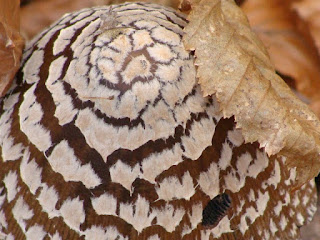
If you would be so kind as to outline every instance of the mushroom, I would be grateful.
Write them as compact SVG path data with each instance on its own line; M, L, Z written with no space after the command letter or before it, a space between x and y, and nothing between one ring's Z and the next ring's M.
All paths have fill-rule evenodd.
M290 191L295 179L295 169L288 170L284 165L286 158L276 155L269 157L258 143L245 143L240 129L236 129L234 118L224 119L214 96L204 97L197 82L193 54L186 51L182 43L183 28L187 23L185 16L172 9L149 3L126 3L119 5L90 8L64 16L28 44L24 53L21 68L15 79L15 84L0 104L0 235L6 239L178 239L298 239L299 228L311 219L316 209L316 191L314 182L310 181L297 191Z

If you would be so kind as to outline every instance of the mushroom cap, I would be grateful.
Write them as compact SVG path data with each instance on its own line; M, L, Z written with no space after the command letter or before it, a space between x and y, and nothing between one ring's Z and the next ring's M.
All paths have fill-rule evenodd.
M66 15L35 38L26 48L20 72L17 76L15 85L0 105L0 222L2 234L9 238L35 237L39 239L50 236L57 239L142 239L251 239L267 239L271 238L292 239L299 237L298 227L311 218L315 210L316 198L314 182L310 182L295 192L289 191L295 178L295 171L287 169L284 164L285 159L279 156L268 157L263 149L256 143L244 143L241 130L235 128L234 119L222 119L215 96L203 97L197 82L193 56L184 49L182 42L183 28L187 23L186 17L172 9L153 4L141 3L128 3L109 7L95 7ZM207 209L217 209L213 215Z

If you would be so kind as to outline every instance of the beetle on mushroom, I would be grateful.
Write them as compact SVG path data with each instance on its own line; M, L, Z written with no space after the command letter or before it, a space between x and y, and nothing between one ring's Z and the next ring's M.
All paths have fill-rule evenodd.
M35 38L26 48L21 69L15 80L15 85L0 105L0 177L1 181L0 212L1 233L8 238L51 237L63 239L171 239L249 239L258 235L263 239L270 237L284 239L298 238L298 227L313 215L316 200L314 182L309 182L302 189L292 192L285 190L294 183L295 172L284 168L285 158L278 156L268 157L263 149L256 143L245 143L240 129L236 129L233 118L223 119L215 96L204 97L197 82L193 55L186 51L182 43L183 29L187 23L185 16L172 9L153 4L141 3L128 3L109 7L95 7L66 15ZM203 214L213 216L208 227L203 225ZM108 34L109 30L118 30L117 34ZM210 211L221 211L219 217ZM264 224L271 225L270 229L263 229Z

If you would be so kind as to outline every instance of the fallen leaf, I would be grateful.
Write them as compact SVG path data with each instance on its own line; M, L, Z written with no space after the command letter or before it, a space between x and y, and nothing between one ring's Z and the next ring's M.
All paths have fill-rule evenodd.
M295 80L296 84L297 90L310 99L314 111L320 116L320 110L315 107L315 103L320 102L320 95L318 89L320 89L320 59L312 40L308 38L307 33L303 33L301 28L296 16L291 7L292 1L286 0L247 0L241 7L247 15L252 28L266 46L272 62L274 64L277 71L284 75L289 76Z
M15 75L18 70L20 66L20 58L22 54L23 40L19 33L19 11L20 1L18 0L11 1L5 0L0 0L0 64L0 97L4 96L6 92L10 87Z
M300 1L296 1L292 3L292 9L294 9L302 19L306 22L308 26L314 41L318 49L319 52L320 50L320 2L317 0L304 0Z
M23 35L26 39L30 40L37 34L47 27L52 23L58 19L64 14L70 12L76 11L81 9L101 5L105 5L116 4L133 1L135 0L34 0L20 9L22 22L21 20L21 27ZM180 0L140 0L140 2L151 2L160 4L172 7L177 8Z
M308 30L317 48L318 55L320 55L320 2L317 0L305 0L301 1L292 3L292 7L297 13L300 18L307 26L304 30ZM314 84L314 81L307 85L310 85L310 89L312 101L310 106L320 117L320 93L318 92L320 79L318 75L312 75L317 80L317 84ZM319 62L317 66L319 69Z
M250 28L246 16L233 0L203 0L198 4L193 4L192 9L188 17L190 22L186 27L183 39L186 48L191 51L195 50L197 74L204 96L215 94L220 104L224 117L235 117L238 128L241 128L246 141L251 142L258 141L269 155L280 154L287 157L286 165L297 168L297 186L301 185L318 174L320 167L320 123L314 113L296 97L282 79L276 74L267 52L262 43Z

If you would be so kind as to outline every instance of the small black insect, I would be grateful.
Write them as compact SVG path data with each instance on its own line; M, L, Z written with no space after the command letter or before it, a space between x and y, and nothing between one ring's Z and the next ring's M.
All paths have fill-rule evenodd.
M204 209L202 213L202 225L206 227L212 228L216 226L219 222L226 214L231 204L231 199L228 194L224 193L217 196L208 202L207 206Z

